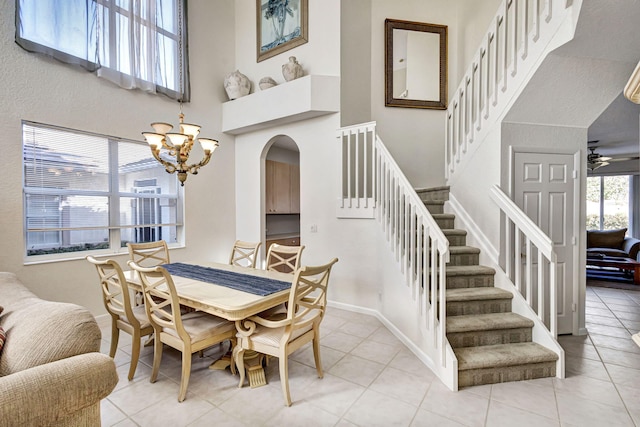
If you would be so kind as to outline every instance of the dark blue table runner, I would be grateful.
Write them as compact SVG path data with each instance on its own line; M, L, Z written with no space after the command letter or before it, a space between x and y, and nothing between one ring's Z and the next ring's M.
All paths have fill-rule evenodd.
M181 263L163 264L163 266L170 274L183 277L223 286L249 293L257 295L264 296L287 289L291 288L291 283L268 278L239 273L207 267Z

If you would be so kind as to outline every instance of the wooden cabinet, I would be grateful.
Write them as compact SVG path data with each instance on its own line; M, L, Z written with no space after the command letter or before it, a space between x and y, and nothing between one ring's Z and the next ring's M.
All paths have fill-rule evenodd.
M266 240L266 247L267 251L270 246L275 243L280 245L291 246L300 246L300 238L298 237L289 237L291 238L270 239Z
M266 181L265 208L267 214L287 214L300 212L300 199L299 166L275 161L266 160Z

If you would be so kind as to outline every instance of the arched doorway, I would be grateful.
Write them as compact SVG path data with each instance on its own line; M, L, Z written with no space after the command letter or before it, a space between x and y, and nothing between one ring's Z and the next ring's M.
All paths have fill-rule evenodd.
M293 246L300 245L300 172L299 149L294 140L285 135L279 135L272 138L265 147L263 175L264 189L263 205L264 211L264 249L263 253L265 256L270 244L275 243Z

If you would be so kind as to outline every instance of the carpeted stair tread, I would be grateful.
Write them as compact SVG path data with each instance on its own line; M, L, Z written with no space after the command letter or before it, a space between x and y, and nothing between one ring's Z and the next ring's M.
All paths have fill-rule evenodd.
M510 312L506 313L497 313L451 316L447 318L446 327L447 334L452 333L499 330L523 328L530 328L534 326L534 322L531 320L515 313Z
M438 219L455 219L455 214L443 213L439 214L432 214L432 217L437 220Z
M465 236L467 235L467 231L462 229L442 229L442 231L445 236L452 235L461 236Z
M449 200L449 186L439 186L441 187L423 188L419 188L415 189L416 192L422 200Z
M446 272L447 276L463 276L486 275L495 275L495 269L486 266L480 265L464 266L458 266L446 265Z
M458 370L462 371L474 369L497 368L538 363L552 362L558 360L558 355L552 351L536 343L530 342L525 343L504 344L476 347L467 347L455 349L455 353L458 360Z
M470 246L449 246L449 248L450 254L454 255L459 254L478 254L481 252L479 248L474 247Z
M452 302L477 301L486 300L511 299L514 297L511 292L495 287L481 287L479 288L470 288L448 289L446 292L446 299L448 303Z

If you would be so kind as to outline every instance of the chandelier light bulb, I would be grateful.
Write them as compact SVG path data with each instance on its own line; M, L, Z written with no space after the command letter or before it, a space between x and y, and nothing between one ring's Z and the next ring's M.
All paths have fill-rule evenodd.
M155 130L156 133L164 135L165 134L173 129L173 125L163 122L153 122L155 123L151 123L151 127Z

